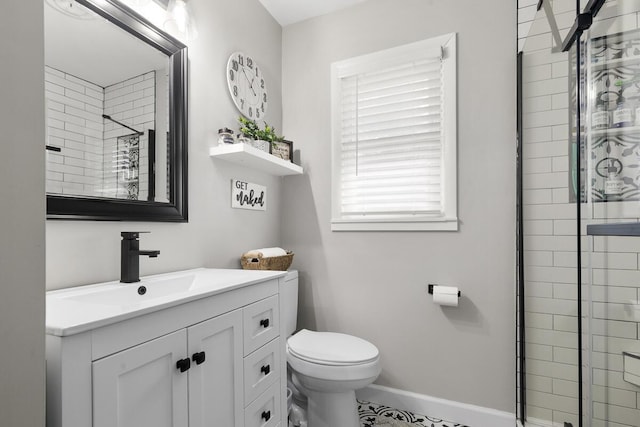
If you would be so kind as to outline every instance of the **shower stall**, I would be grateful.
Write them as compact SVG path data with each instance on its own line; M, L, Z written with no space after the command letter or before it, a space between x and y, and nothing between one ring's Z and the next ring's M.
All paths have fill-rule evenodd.
M518 161L519 165L518 248L518 421L525 426L555 426L640 427L640 0L539 0L537 14L518 57L519 67Z

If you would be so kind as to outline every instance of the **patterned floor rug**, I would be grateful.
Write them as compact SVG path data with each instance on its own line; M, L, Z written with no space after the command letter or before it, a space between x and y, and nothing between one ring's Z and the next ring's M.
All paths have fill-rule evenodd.
M468 427L461 424L452 423L428 416L414 414L410 412L399 410L386 406L364 401L358 401L358 408L360 417L361 427Z

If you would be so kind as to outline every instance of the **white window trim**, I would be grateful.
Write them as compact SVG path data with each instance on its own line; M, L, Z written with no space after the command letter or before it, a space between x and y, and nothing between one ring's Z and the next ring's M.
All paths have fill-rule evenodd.
M457 204L457 74L456 33L450 33L445 35L362 56L356 57L332 64L331 76L332 118L332 212L331 231L458 231ZM373 67L384 67L399 61L409 61L414 58L416 51L423 52L427 51L441 52L443 59L443 83L446 88L446 95L443 99L443 119L442 123L443 135L442 153L443 157L442 196L444 210L441 215L433 216L423 215L408 219L340 219L340 133L339 82L342 77L369 70Z

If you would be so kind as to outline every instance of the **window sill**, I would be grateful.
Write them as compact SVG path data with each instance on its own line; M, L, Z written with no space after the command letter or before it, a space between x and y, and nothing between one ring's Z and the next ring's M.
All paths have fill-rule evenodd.
M396 220L332 220L331 227L331 231L458 231L458 222L457 218L441 218L437 219L407 220L406 221Z

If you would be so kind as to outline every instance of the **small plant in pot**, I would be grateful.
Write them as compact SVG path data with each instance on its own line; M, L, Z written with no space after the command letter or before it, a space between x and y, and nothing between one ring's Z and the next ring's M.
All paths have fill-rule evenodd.
M240 131L243 135L256 141L254 146L267 152L270 152L271 145L275 142L282 141L284 140L284 136L278 136L275 132L275 128L271 126L266 122L264 122L264 129L260 129L259 125L254 121L243 116L239 116L238 120L241 125Z

